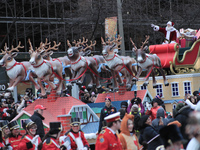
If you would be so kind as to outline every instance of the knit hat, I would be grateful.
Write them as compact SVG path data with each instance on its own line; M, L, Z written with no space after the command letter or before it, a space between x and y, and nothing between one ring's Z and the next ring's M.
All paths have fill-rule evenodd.
M122 101L124 102L121 102L121 108L124 107L128 108L126 107L128 107L128 103L126 101Z
M143 115L140 119L138 123L138 124L141 128L144 127L145 123L149 117L149 115Z
M176 107L176 111L178 111L183 107L186 105L183 103L178 103Z
M199 96L199 92L198 91L194 91L193 94L195 96Z
M117 111L120 112L120 119L124 119L123 118L126 112L125 111L123 108L121 108Z
M159 132L160 132L160 135L164 143L165 149L168 145L169 146L173 143L177 142L178 141L182 141L183 139L183 138L178 127L174 124L168 126L166 126L162 128Z
M105 100L109 100L111 103L111 95L110 97L109 95L105 97Z

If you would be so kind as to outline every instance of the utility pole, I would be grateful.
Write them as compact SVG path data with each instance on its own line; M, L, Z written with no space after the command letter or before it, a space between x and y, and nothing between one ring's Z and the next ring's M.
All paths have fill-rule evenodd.
M120 45L121 49L121 55L125 56L125 51L124 38L123 23L122 17L122 13L121 8L122 10L122 5L121 0L117 0L117 4L118 14L118 19L119 29L119 33L122 38L121 43L122 41L121 47Z

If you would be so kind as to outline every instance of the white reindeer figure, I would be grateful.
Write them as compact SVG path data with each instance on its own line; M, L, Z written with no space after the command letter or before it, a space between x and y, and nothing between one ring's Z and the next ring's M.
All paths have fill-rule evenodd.
M10 51L7 50L10 49L6 46L8 45L5 43L4 50L5 51L1 50L2 51L1 55L4 55L0 61L0 66L6 67L7 74L10 80L9 87L6 89L9 91L13 91L15 86L20 82L24 80L25 80L27 73L28 70L31 70L31 64L27 61L20 62L20 63L15 60L14 57L16 57L19 51L18 48L24 48L24 46L20 46L21 44L21 42L19 42L18 46L15 49L12 45L12 47ZM34 80L32 76L32 73L30 73L29 76L29 80L32 81L35 86L36 89L40 89L40 87ZM17 52L12 52L15 51Z
M142 73L143 69L147 70L147 76L144 84L142 85L147 86L149 82L149 74L152 73L153 83L153 88L155 88L157 87L156 83L155 74L154 68L157 68L161 73L163 77L165 86L168 86L169 84L166 78L163 70L161 64L160 58L155 54L146 54L145 51L145 49L149 48L146 46L144 47L145 44L147 44L150 37L151 36L146 36L146 38L145 42L142 42L142 45L140 49L137 48L131 38L130 37L130 42L131 40L133 46L134 46L132 50L135 51L136 55L136 58L138 63L138 67L137 74L136 78L139 78L140 74Z
M39 84L41 88L41 92L42 96L45 96L46 94L46 92L41 82L42 78L51 88L51 89L55 90L56 89L56 85L48 79L50 79L54 74L59 80L57 91L56 90L57 95L60 95L61 93L63 80L62 75L62 66L60 62L56 61L45 61L42 57L42 55L45 51L42 50L42 47L40 47L34 51L31 42L29 38L30 49L29 52L31 57L29 61L33 68L37 76L38 84ZM54 45L52 48L50 46L49 49L55 48L59 45L55 45L55 42Z

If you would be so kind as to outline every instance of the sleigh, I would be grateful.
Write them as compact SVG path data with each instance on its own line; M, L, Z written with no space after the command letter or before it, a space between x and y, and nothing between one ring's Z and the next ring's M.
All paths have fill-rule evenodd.
M200 72L200 49L200 39L193 43L191 47L180 48L179 45L180 44L174 43L170 44L158 45L153 45L149 46L150 53L152 53L157 54L157 55L161 60L162 67L166 70L170 70L172 75L173 74L188 73L193 73Z

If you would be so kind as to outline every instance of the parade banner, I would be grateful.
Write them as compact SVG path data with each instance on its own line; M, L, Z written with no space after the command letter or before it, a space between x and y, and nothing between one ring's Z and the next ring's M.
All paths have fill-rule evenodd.
M107 42L108 39L112 40L117 37L117 17L108 17L110 18L106 18L105 21L105 39Z

